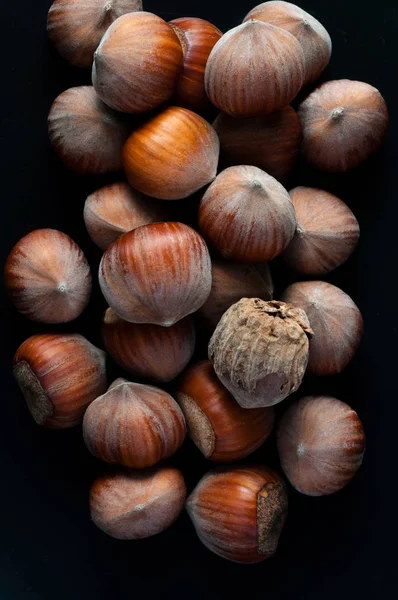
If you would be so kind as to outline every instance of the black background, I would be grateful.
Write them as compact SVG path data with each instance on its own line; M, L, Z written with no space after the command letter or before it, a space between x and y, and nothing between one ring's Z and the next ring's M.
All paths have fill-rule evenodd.
M396 590L393 572L396 554L396 477L397 385L397 341L395 280L397 276L397 116L397 10L395 2L301 0L300 5L321 20L332 36L334 48L331 64L322 79L350 78L367 81L381 90L390 109L390 129L385 144L375 157L351 174L330 177L312 173L299 163L288 185L304 184L323 187L345 199L358 217L362 232L360 245L348 263L327 278L351 295L363 311L367 335L355 360L340 377L305 381L304 392L333 394L352 405L361 415L367 434L367 451L363 467L353 482L339 494L323 498L307 498L290 490L290 515L276 557L254 566L242 566L227 562L208 552L198 540L185 513L173 528L158 536L138 543L119 542L104 535L90 523L87 498L90 484L102 467L83 447L80 428L62 432L44 432L33 422L11 376L11 359L18 345L31 334L51 329L34 325L18 315L7 299L2 299L1 337L2 365L0 454L1 470L0 598L4 600L120 599L151 597L207 599L234 597L314 599L357 598L369 595L391 597ZM47 44L45 26L50 0L1 2L1 171L2 233L0 237L2 264L17 239L35 228L50 227L66 231L81 245L96 271L101 254L90 241L83 225L82 210L86 196L106 180L82 177L66 170L52 153L47 139L46 116L53 99L66 88L89 82L89 74L67 66ZM181 16L199 16L215 23L223 32L238 24L255 3L251 0L233 4L225 0L143 0L146 8L169 20ZM105 304L96 288L94 299L82 319L55 330L79 331L100 346L99 324ZM188 440L173 461L183 469L189 490L210 466ZM272 440L256 453L256 459L277 466ZM292 275L286 271L278 271L277 292Z

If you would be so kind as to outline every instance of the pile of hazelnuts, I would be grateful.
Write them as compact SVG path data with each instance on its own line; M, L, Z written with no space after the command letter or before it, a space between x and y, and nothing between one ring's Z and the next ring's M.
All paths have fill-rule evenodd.
M104 252L99 271L99 285L108 304L102 323L103 345L108 355L134 380L117 379L108 388L105 353L79 334L41 334L28 338L15 353L13 371L36 423L55 430L83 424L84 441L91 454L115 467L94 482L89 499L93 523L112 537L131 540L151 536L171 526L185 505L200 539L214 553L236 562L255 563L274 554L287 515L288 489L283 477L262 464L241 463L212 470L201 479L187 500L184 479L179 469L161 463L180 448L187 433L207 460L228 464L248 456L268 439L275 425L274 407L298 389L306 372L320 376L338 374L350 363L361 341L363 322L359 308L343 290L317 279L347 261L359 239L358 221L345 203L327 191L301 186L288 192L282 185L298 155L320 170L339 173L355 168L378 148L386 132L388 116L385 102L376 88L358 81L340 80L312 86L331 59L331 39L324 27L309 14L289 2L269 1L254 8L237 27L223 35L215 26L199 18L181 18L168 22L142 9L141 0L55 0L48 17L48 33L55 47L72 65L92 69L92 86L75 87L62 93L53 103L47 120L53 149L67 166L85 175L124 171L126 178L99 189L85 200L84 218L89 236ZM312 496L335 493L349 482L362 462L365 444L363 427L357 413L341 400L326 396L310 396L293 402L280 418L276 436L282 472L297 491ZM67 234L51 229L30 232L13 247L5 266L5 285L15 306L25 316L39 323L54 324L74 321L88 305L92 284L90 267L81 249ZM268 262L280 255L307 280L290 285L276 301ZM197 229L169 219L169 201L187 199L200 192ZM208 360L189 365L194 353L197 324L209 331ZM304 87L309 91L296 112L289 104ZM203 117L212 105L221 111L212 125Z

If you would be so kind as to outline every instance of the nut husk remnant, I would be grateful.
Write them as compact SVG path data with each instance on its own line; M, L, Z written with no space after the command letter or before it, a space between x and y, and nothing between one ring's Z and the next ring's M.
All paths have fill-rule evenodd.
M263 407L275 405L297 390L300 385L307 366L309 350L309 337L313 335L306 313L286 303L275 301L266 302L259 299L250 299L244 298L232 306L222 317L209 343L209 357L220 380L243 408Z

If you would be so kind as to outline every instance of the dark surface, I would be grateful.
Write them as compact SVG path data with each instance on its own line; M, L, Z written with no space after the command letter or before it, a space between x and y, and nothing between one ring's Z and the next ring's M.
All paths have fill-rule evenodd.
M362 232L360 246L348 263L326 279L350 293L363 312L367 331L360 352L343 375L325 380L307 380L304 392L333 394L352 405L363 419L367 436L367 453L359 476L343 491L328 498L308 498L290 491L290 515L275 558L254 566L239 566L225 561L208 552L199 542L185 513L173 528L157 537L137 543L122 543L107 537L91 524L88 511L88 491L93 478L103 468L84 448L80 429L54 433L43 431L34 424L12 378L10 364L16 348L30 334L51 329L26 322L4 298L1 308L2 394L0 448L2 483L1 498L0 599L5 600L127 599L145 597L208 599L235 597L313 599L359 598L369 595L387 599L397 593L393 573L396 532L396 502L395 498L397 398L396 384L397 338L395 293L398 204L396 186L398 124L394 107L398 106L396 75L397 41L397 7L392 0L380 3L361 0L301 1L301 6L316 15L330 31L334 45L333 60L322 79L349 78L367 81L380 89L390 107L391 121L387 139L381 151L365 165L349 175L325 177L299 166L289 183L321 186L341 196L358 216ZM66 231L81 245L96 271L101 254L88 239L81 216L84 200L102 181L69 173L52 153L47 139L46 116L53 99L65 88L89 82L89 74L67 66L46 43L45 21L50 0L1 2L2 37L1 147L3 224L1 239L1 263L21 236L36 228L51 227ZM247 0L234 4L212 0L144 0L145 8L169 20L187 14L209 19L224 31L238 24L255 3ZM90 307L79 321L55 330L79 331L99 345L99 325L104 304L97 288ZM188 440L173 461L183 469L189 490L210 466ZM256 453L257 460L277 465L272 440ZM276 276L279 290L291 274Z

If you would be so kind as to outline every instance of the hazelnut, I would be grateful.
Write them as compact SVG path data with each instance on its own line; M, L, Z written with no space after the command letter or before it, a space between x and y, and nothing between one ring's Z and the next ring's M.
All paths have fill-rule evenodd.
M320 396L308 396L291 405L283 416L278 429L278 449L283 470L293 487L299 492L312 496L328 495L338 491L347 485L361 465L365 449L365 438L362 424L356 412L343 402L332 397Z
M272 556L275 552L287 514L288 500L286 485L279 475L267 467L263 466L250 465L231 468L219 468L209 472L203 477L187 500L186 508L200 539L209 550L222 557L237 563L257 563Z
M141 471L122 470L100 476L94 482L90 491L90 506L91 518L96 526L111 537L123 540L134 540L146 538L157 534L165 530L173 524L183 510L186 496L186 488L183 476L178 469L164 466Z
M178 107L168 107L133 132L125 144L123 151L123 162L127 177L131 185L145 194L164 200L174 200L186 198L215 179L216 175L219 155L219 139L211 125L201 117L186 109Z
M221 159L227 166L234 165L250 165L258 167L277 179L282 180L287 176L293 167L297 157L302 137L300 120L295 110L291 106L287 106L282 109L271 114L248 118L239 118L233 117L221 112L214 122L213 126L220 138L221 150Z
M104 250L124 233L143 225L164 220L165 214L163 207L153 199L145 197L139 192L135 190L125 182L121 182L108 185L96 191L87 198L84 208L84 216L85 224L92 241Z
M90 68L93 61L93 55L105 32L112 22L125 13L142 10L142 0L54 0L48 14L48 20L47 27L49 38L60 53L67 61L76 66L84 68Z
M278 181L256 167L248 166L235 166L222 171L205 193L199 206L199 228L207 242L212 246L225 258L245 262L261 262L270 260L282 253L294 236L296 225L294 208L288 193Z
M192 320L189 316L179 321L170 327L164 327L157 325L129 323L120 319L110 308L105 312L102 330L103 342L106 350L118 365L138 377L142 377L164 382L169 382L182 372L191 359L195 348L195 328Z
M211 102L222 111L237 117L255 116L275 112L290 103L301 89L304 80L305 68L303 49L297 39L287 31L256 20L251 20L225 33L215 45L208 59L205 75L205 87Z
M366 83L346 79L327 82L316 88L302 103L299 108L299 115L303 130L303 140L301 151L304 158L313 166L323 171L336 172L344 172L354 168L367 159L376 151L381 144L386 132L388 123L388 114L385 101L377 89Z
M150 467L174 454L183 443L186 431L184 417L177 403L168 393L156 387L129 382L119 378L106 393L96 399L86 412L83 422L83 433L85 444L92 454L103 461L137 469Z
M352 360L360 344L363 332L363 321L361 313L351 298L338 287L322 281L308 281L295 283L287 287L282 296L282 300L292 304L296 307L305 311L307 315L314 333L314 336L310 342L308 372L314 375L331 375L341 372Z
M209 343L209 357L220 380L243 408L255 408L275 405L297 390L301 383L308 361L309 339L312 333L305 311L287 304L275 301L265 302L259 299L250 299L244 298L228 309L221 319Z
M329 63L331 57L332 47L332 42L330 36L327 31L321 23L311 15L299 7L291 3L282 1L267 1L257 6L248 13L244 20L256 19L283 29L294 35L300 43L304 54L305 74L304 81L304 85L311 83L317 79Z
M13 374L24 396L29 409L36 423L47 428L60 429L72 427L80 423L88 405L106 390L105 353L94 346L81 335L57 334L42 334L29 337L18 349L13 360Z
M332 194L322 190L301 186L290 191L290 196L295 208L297 224L295 236L283 254L284 260L297 271L309 275L320 275L328 273L345 262L352 253L358 243L360 232L359 224L353 213L344 202Z
M129 130L124 120L101 101L92 86L82 86L68 89L57 97L52 106L48 118L48 127L50 139L53 149L63 162L70 168L82 174L101 174L122 170L121 150L128 136Z
M179 40L172 28L163 19L149 12L131 12L118 18L109 28L103 37L95 53L92 75L93 84L99 96L110 107L125 113L140 113L152 110L166 101L172 96L183 64L183 51Z
M198 312L202 319L209 327L214 329L227 309L238 301L244 297L249 297L260 298L264 300L271 300L273 293L273 284L271 274L267 263L263 264L264 273L264 277L254 265L243 264L235 263L219 259L212 259L212 285L210 295Z
M184 414L186 421L189 435L195 444L206 458L218 462L234 461L246 457L260 447L271 434L274 423L274 408L245 409L240 407L233 397L221 383L214 372L210 361L203 361L188 368L177 382L175 396Z
M67 234L51 229L41 229L33 231L22 238L11 251L5 264L5 286L10 297L18 310L28 318L34 321L51 324L68 322L77 318L87 306L90 298L92 283L90 268L81 248Z
M179 77L174 98L176 103L196 112L201 112L209 108L210 104L205 90L204 81L205 69L209 55L216 42L222 37L222 32L216 27L207 21L199 18L189 17L185 17L172 20L169 24L178 36L183 50L184 58L183 70Z
M184 224L170 222L145 225L123 235L106 250L101 262L99 273L99 280L102 291L110 307L123 319L136 323L147 323L165 326L170 326L189 314L195 312L204 304L211 290L211 261L205 242L193 229Z

